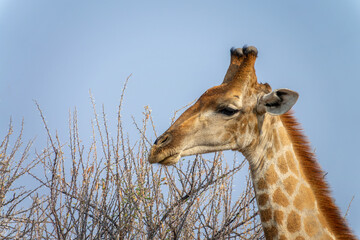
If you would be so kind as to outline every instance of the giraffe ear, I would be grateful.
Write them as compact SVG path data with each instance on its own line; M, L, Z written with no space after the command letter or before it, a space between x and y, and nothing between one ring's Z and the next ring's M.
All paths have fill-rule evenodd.
M257 109L258 113L263 114L267 112L273 115L280 115L285 113L289 111L296 102L299 96L299 94L298 93L288 89L278 89L261 97L261 98L258 102Z

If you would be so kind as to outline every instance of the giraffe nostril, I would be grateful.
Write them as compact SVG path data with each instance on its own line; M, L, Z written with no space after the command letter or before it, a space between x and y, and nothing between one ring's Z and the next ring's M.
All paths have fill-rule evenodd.
M159 143L162 144L164 143L169 139L167 135L164 139L161 139L163 140Z
M170 134L166 134L164 135L163 135L159 137L155 140L154 145L158 145L161 146L166 144L171 141L171 136Z

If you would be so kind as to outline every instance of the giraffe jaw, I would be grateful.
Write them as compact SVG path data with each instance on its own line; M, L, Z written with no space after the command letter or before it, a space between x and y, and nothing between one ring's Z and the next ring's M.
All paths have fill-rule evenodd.
M235 150L238 148L235 146L232 145L234 144L224 144L226 145L214 146L205 146L207 145L201 146L197 146L190 148L186 149L181 153L181 157L194 155L199 154L209 153L214 152L228 150Z

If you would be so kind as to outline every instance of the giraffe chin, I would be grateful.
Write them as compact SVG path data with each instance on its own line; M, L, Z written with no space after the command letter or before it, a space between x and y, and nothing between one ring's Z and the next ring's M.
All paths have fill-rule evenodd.
M176 154L169 156L158 162L160 164L165 165L167 166L176 164L179 160L181 156L181 154L177 153L179 154Z

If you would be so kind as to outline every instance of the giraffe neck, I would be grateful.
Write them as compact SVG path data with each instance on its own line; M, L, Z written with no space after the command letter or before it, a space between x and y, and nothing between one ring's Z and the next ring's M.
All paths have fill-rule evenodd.
M264 121L259 143L255 149L249 154L248 158L251 167L252 179L254 184L259 211L266 239L335 239L335 235L333 234L316 198L316 194L302 168L301 158L296 154L296 150L288 131L279 117L271 116L267 116Z

